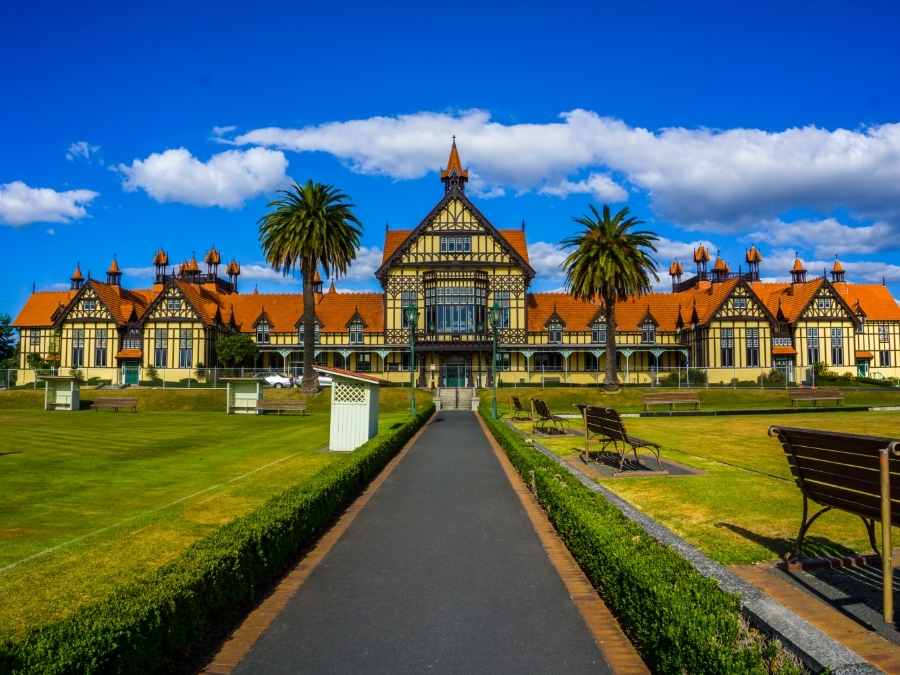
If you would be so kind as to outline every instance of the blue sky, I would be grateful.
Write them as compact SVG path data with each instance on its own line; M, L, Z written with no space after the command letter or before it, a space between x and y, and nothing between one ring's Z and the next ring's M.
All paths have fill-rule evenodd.
M898 64L897 10L888 3L761 5L739 11L712 4L628 3L552 6L517 2L513 4L276 4L229 8L157 3L140 7L32 3L0 6L0 137L0 250L5 251L0 288L0 311L15 315L31 289L64 284L76 262L100 278L115 254L131 287L147 286L145 272L157 247L166 247L173 262L215 246L244 265L243 288L298 290L262 267L255 224L274 192L289 179L332 182L350 194L365 225L360 261L339 288L372 288L386 222L397 229L415 226L442 193L435 172L445 160L453 132L473 177L469 192L497 227L516 227L525 219L539 289L560 288L558 240L575 230L571 219L593 203L627 204L661 236L659 263L686 256L697 241L709 242L736 268L751 241L764 250L764 276L784 277L796 249L815 272L839 253L852 280L880 283L882 276L900 294L900 98L896 85Z

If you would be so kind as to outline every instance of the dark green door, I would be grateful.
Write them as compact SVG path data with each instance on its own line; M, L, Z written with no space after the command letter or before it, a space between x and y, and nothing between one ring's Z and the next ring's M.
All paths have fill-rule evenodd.
M462 364L447 364L445 367L444 386L449 388L466 386L466 367Z
M126 364L122 366L123 384L130 385L137 385L139 382L139 366L135 364Z

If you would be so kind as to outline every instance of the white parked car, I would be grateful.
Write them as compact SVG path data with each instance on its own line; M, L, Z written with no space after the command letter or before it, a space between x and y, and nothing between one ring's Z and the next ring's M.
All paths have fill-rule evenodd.
M280 388L294 386L299 386L302 382L302 376L292 377L280 374L271 374L266 376L262 379L269 385L276 388ZM327 387L332 385L332 378L324 375L318 375L318 383L320 387Z

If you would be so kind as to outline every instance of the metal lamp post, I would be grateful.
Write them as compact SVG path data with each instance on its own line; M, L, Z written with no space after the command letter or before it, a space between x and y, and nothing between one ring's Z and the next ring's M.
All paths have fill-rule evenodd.
M497 342L501 311L499 303L495 302L489 311L489 315L492 333L492 374L493 386L492 409L492 415L494 419L498 419L497 402Z
M410 411L414 417L417 413L415 395L415 375L416 371L415 354L415 334L417 326L418 313L418 309L416 305L411 304L403 307L403 312L410 335Z

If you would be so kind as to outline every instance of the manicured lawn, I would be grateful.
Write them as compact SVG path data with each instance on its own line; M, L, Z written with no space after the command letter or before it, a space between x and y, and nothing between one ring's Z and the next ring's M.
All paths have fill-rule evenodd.
M791 548L800 523L802 497L793 482L780 443L766 434L772 424L900 437L900 412L852 412L807 414L662 418L627 418L624 423L631 433L663 445L663 457L703 470L704 474L693 476L607 479L602 483L722 563L733 564L775 560ZM836 552L844 550L869 551L869 546L862 523L857 517L841 512L830 512L821 517L810 531L807 554ZM560 455L575 455L583 445L582 437L540 438L541 443ZM516 424L522 430L530 430L530 424Z
M77 606L104 597L114 586L156 569L218 526L244 514L290 486L303 482L341 455L328 452L328 394L312 402L310 416L227 416L222 412L154 412L162 407L183 407L184 401L131 391L141 398L141 413L50 412L0 408L0 620L0 635L22 632L27 626L64 616ZM382 398L381 432L407 418L404 395L384 390ZM194 392L196 408L212 407L211 392Z
M787 391L783 389L764 389L749 387L728 388L724 387L681 389L638 387L628 387L614 393L608 393L597 387L550 387L546 388L530 387L517 388L506 387L498 389L498 404L504 411L512 408L510 396L518 396L524 406L528 406L531 398L540 398L547 402L552 410L559 413L575 413L574 403L585 403L612 407L623 412L643 411L642 397L652 393L672 391L689 391L697 393L701 401L701 409L712 410L730 410L791 407ZM846 397L843 405L890 406L900 406L900 388L870 386L843 390ZM482 397L491 397L491 391L482 391ZM654 410L668 410L668 408L656 406Z

